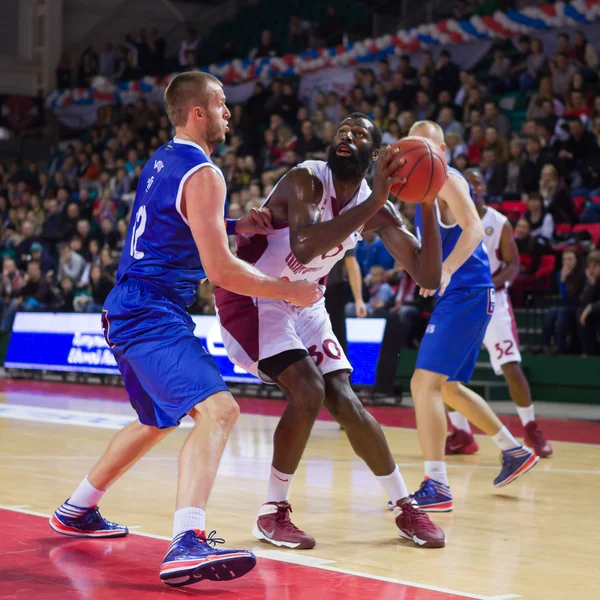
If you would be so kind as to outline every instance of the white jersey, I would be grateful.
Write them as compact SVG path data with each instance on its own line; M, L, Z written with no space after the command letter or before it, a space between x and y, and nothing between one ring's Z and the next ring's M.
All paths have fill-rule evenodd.
M503 228L508 219L498 211L488 206L486 212L481 219L485 235L483 240L488 254L492 276L505 267L506 263L501 258L500 249L501 237Z
M336 263L343 258L347 250L354 248L361 238L360 232L353 232L344 242L305 265L299 262L291 251L289 223L281 223L266 235L248 235L238 236L238 244L237 257L253 265L264 274L293 281L298 280L308 280L325 284L324 279ZM328 221L363 202L370 196L371 190L364 179L356 195L339 211L331 170L324 161L309 160L298 165L309 168L322 183L323 191L321 199L318 205L322 222ZM276 185L265 204L276 190Z

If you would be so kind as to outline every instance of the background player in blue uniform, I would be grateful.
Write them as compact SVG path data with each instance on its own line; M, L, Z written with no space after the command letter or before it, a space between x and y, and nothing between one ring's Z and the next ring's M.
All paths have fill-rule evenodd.
M118 537L128 534L127 528L103 519L96 507L108 487L180 423L187 413L196 421L180 453L177 498L172 543L161 567L160 578L171 585L186 585L205 578L223 581L242 576L254 567L257 558L249 551L214 549L221 540L205 534L205 509L225 444L240 411L210 355L194 335L194 323L184 308L192 303L197 284L207 277L215 284L241 294L285 300L300 306L309 306L321 297L316 283L287 281L268 277L230 254L224 220L226 188L223 175L208 157L216 146L224 141L229 115L221 83L211 75L192 71L175 77L165 91L165 107L177 134L174 139L156 151L142 170L116 285L107 298L103 311L103 332L120 368L128 396L139 417L115 436L106 451L74 493L53 515L49 525L61 534L83 537ZM270 226L270 212L255 211L240 221L226 224L229 233L264 233Z
M414 398L418 433L425 461L425 480L413 497L424 510L444 512L452 510L452 498L448 482L444 457L447 428L444 402L464 415L473 423L493 438L503 451L503 469L494 482L497 486L505 485L535 465L539 458L530 450L522 446L502 424L484 400L459 383L470 381L488 324L494 309L494 290L487 252L483 244L484 231L474 205L468 184L458 171L449 168L448 178L438 196L436 208L441 231L443 260L440 290L421 290L422 295L439 295L419 350L415 372L411 381L411 391ZM414 123L409 135L427 137L445 150L443 133L438 124L428 121ZM417 206L417 229L420 212Z

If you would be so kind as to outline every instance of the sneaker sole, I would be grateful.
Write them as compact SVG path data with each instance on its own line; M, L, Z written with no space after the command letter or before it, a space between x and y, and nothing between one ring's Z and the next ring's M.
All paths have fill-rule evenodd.
M438 504L440 505L433 505L430 507L425 507L421 506L413 500L413 504L418 507L424 512L453 512L453 501ZM388 510L393 510L395 506L391 501L388 501L387 506L386 504Z
M405 539L412 541L417 547L426 548L440 548L445 547L445 539L442 541L429 541L423 540L419 538L415 535L411 535L402 531L401 529L397 528L399 536Z
M252 531L252 534L257 540L272 544L273 545L279 547L284 547L292 549L313 549L316 545L316 541L304 543L302 542L297 542L297 543L280 540L273 539L268 537L262 533L256 524L255 524Z
M63 523L54 515L49 519L49 526L56 532L62 535L73 537L98 538L112 538L125 537L129 533L127 529L121 530L104 530L93 532L89 532L68 526Z
M536 465L539 460L539 456L534 454L516 471L510 476L506 479L498 483L494 483L495 487L503 487L509 484L515 480L520 476L528 471Z
M256 566L256 557L245 553L239 553L228 556L221 556L208 561L205 559L201 561L186 561L170 568L162 569L159 576L164 583L172 587L181 587L194 584L203 580L220 581L228 581L242 577L251 571Z

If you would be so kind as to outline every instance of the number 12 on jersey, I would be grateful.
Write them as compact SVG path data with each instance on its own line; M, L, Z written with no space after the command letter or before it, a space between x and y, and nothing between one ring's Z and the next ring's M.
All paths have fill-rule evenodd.
M131 240L130 249L130 253L136 260L144 257L144 252L137 249L137 244L145 229L147 217L145 205L141 205L136 214Z

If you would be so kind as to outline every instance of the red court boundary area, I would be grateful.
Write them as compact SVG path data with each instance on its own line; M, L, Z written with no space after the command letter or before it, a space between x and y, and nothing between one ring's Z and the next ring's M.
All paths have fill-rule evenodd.
M164 600L189 597L222 600L360 600L367 598L382 600L465 600L478 597L421 588L364 577L266 559L259 559L257 567L245 577L227 583L203 582L185 588L173 589L161 583L158 577L158 571L169 543L166 541L133 535L114 540L80 539L61 536L51 531L46 518L0 509L0 524L3 534L0 538L0 597L4 600L124 600Z
M127 396L123 388L117 387L35 381L0 379L0 391L7 392L7 401L12 404L30 404L29 401L10 397L11 393L27 393L47 396L51 398L59 397L63 398L117 401L128 402ZM600 422L580 420L538 418L537 421L547 438L554 441L573 442L592 444L600 444ZM384 407L367 407L368 411L384 426L409 428L414 429L416 425L414 410L411 408L382 406ZM281 416L286 404L283 400L240 397L236 397L242 412L248 414L258 414L268 416ZM517 436L522 436L522 426L518 417L502 415L500 419ZM322 410L318 418L322 420L332 420L326 411ZM36 402L35 406L45 406L40 402ZM55 407L50 401L47 407Z

